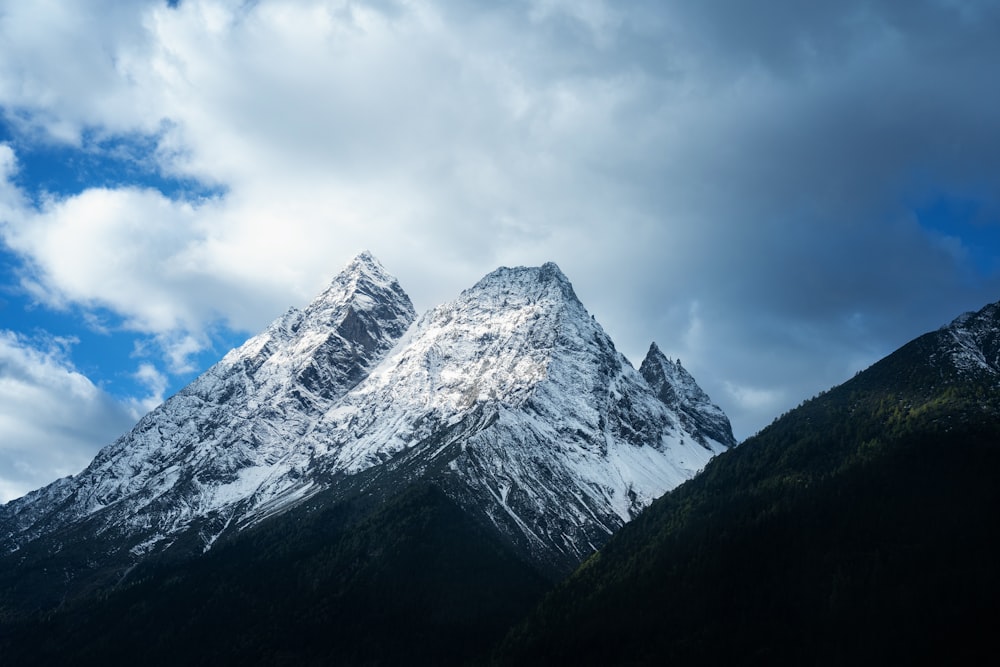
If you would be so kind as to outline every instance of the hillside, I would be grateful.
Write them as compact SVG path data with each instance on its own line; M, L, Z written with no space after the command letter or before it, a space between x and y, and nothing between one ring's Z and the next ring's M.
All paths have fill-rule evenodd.
M996 518L1000 505L1000 391L998 387L998 307L993 305L913 341L849 381L802 404L741 445L711 462L702 474L663 497L617 535L544 601L528 620L511 633L496 657L499 664L895 664L974 661L992 653L994 626L1000 618L1000 546Z

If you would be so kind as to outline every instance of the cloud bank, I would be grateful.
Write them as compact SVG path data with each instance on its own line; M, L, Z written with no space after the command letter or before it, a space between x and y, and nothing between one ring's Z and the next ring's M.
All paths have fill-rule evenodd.
M518 1L494 7L463 1L392 2L186 0L178 2L9 3L0 14L0 108L14 138L0 149L0 235L22 262L20 284L40 305L114 311L127 329L151 337L162 352L157 374L190 370L192 353L209 346L213 326L253 332L290 305L305 303L358 249L369 248L397 275L420 309L445 301L496 266L558 261L587 305L635 363L652 339L688 367L746 436L807 396L838 382L914 336L999 296L1000 91L993 80L1000 57L1000 5L992 1L699 2ZM197 195L128 182L92 184L70 193L38 192L18 160L42 144L96 156L127 145L137 169L204 186ZM942 221L940 211L964 211Z

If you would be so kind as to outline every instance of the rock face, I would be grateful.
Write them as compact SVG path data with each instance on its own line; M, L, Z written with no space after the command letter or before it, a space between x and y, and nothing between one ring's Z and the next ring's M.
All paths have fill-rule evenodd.
M640 372L656 394L669 408L677 413L687 431L693 434L697 441L707 446L709 441L714 441L731 447L737 444L732 432L730 421L723 411L711 401L709 397L697 384L692 376L682 366L680 360L673 361L664 356L655 343L652 343L646 356L640 367Z
M372 256L365 252L353 261L307 309L288 312L144 418L130 432L101 451L86 470L0 507L0 554L94 538L87 562L113 563L121 569L178 544L188 551L208 550L221 535L247 527L325 491L326 495L401 487L418 479L433 479L461 508L495 529L532 562L557 571L572 567L658 496L694 475L712 456L735 444L727 419L684 370L652 348L640 375L581 304L557 265L497 269L452 302L433 309L415 322L410 299Z

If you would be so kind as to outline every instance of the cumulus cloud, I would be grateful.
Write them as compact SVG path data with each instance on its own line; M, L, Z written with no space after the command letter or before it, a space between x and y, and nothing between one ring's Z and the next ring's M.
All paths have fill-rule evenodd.
M0 503L13 499L58 477L77 473L85 467L100 448L128 429L134 418L123 407L75 369L67 359L67 348L73 341L54 339L31 340L10 331L0 330Z
M631 358L638 360L652 338L681 358L746 435L803 397L833 384L917 334L998 296L999 276L961 265L971 240L928 231L918 213L937 198L959 196L982 202L988 226L997 224L1000 160L1000 101L993 64L1000 59L1000 13L995 2L734 2L520 2L485 8L482 3L186 0L180 3L21 3L0 16L0 107L24 136L79 145L88 135L152 138L153 160L162 174L195 179L219 190L213 197L179 200L143 187L97 188L34 203L4 178L2 238L29 262L25 284L44 304L108 308L163 345L165 368L184 369L214 323L254 332L289 305L304 303L357 249L373 249L424 309L452 296L497 265L557 261L576 284L578 293Z

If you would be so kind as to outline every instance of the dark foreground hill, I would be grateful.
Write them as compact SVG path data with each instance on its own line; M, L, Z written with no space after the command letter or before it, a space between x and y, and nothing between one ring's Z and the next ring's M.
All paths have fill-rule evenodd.
M995 653L996 626L1000 618L1000 387L1000 308L996 304L910 343L850 381L801 405L749 440L708 465L704 473L659 500L592 557L509 636L496 657L500 664L619 664L623 665L782 664L977 664Z
M476 523L433 483L419 483L387 500L362 498L326 504L322 497L217 546L200 559L145 565L132 584L45 615L0 624L0 652L6 665L119 665L140 661L146 665L334 665L461 664L480 656L532 607L552 583L521 559L486 526Z

